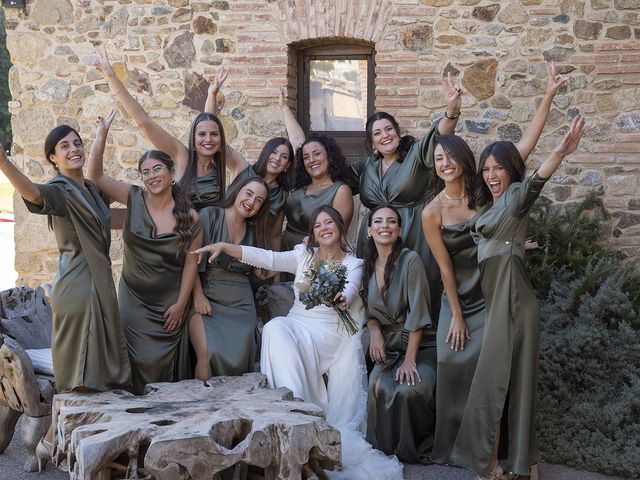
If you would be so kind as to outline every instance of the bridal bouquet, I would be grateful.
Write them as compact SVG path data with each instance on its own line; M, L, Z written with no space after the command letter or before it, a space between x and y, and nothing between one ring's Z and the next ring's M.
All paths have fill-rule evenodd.
M335 261L330 258L325 261L315 261L304 274L304 279L295 285L300 290L299 299L305 306L307 310L311 309L319 305L330 303L337 313L343 326L349 335L355 334L358 330L358 324L349 313L347 310L343 310L338 307L338 302L333 299L337 294L343 291L347 281L347 267L341 263Z

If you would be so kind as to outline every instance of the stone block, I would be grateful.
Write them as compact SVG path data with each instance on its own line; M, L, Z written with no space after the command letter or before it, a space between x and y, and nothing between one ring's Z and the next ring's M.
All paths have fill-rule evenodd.
M102 34L106 38L114 38L121 35L125 35L127 30L127 25L129 16L127 8L123 7L116 12L110 15L108 19L104 22Z
M193 38L194 34L190 32L184 32L176 37L168 48L163 52L163 56L169 67L173 69L178 68L191 68L195 55L195 48L193 44Z
M607 28L605 35L605 37L617 40L623 40L631 38L631 28L626 25L622 26L616 26Z
M427 51L431 50L433 43L433 30L430 24L417 24L419 25L414 25L404 28L400 33L401 43L404 48L411 51Z
M468 132L484 134L488 133L491 126L491 122L489 121L465 120L465 126Z
M216 33L217 29L216 25L211 18L208 18L203 16L199 16L194 19L193 24L193 29L196 34L204 34L211 35Z
M598 38L599 34L603 27L602 23L596 22L591 22L583 20L577 20L574 25L573 31L577 38L585 40L593 40Z
M618 118L616 122L616 127L621 131L626 133L631 132L636 132L640 131L640 114L633 112L631 113L621 114Z
M500 5L496 3L484 6L477 6L472 9L472 17L485 22L490 22L494 20L500 9Z
M69 25L74 23L73 6L69 0L38 0L33 6L29 16L30 19L41 25Z
M516 143L520 141L522 137L522 132L521 128L518 124L514 123L507 123L499 126L497 130L499 136L501 140L505 140L514 143Z
M495 85L498 61L493 58L476 62L469 67L464 71L464 75L462 79L462 83L466 90L478 100L483 100L492 97L495 92Z
M520 3L516 2L510 2L502 8L497 17L500 22L511 25L515 25L527 23L529 17L526 10Z

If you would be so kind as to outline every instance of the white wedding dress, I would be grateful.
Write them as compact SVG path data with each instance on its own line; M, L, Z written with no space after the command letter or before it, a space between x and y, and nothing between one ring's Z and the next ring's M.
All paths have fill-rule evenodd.
M362 432L365 426L367 395L367 377L360 332L352 336L348 335L334 309L323 305L307 310L298 298L299 291L296 285L303 280L311 258L306 246L301 244L288 252L275 252L242 245L242 262L258 267L274 271L294 273L294 303L287 317L277 317L269 321L263 328L260 367L272 388L286 387L292 390L294 396L316 404L325 409L327 422L341 432L343 470L326 472L334 480L398 480L403 478L403 466L395 456L387 456L371 447L365 440ZM363 261L348 253L341 263L347 266L347 284L343 292L352 315L362 326L364 319L364 312L358 292L361 284L363 267ZM328 379L325 385L324 374Z

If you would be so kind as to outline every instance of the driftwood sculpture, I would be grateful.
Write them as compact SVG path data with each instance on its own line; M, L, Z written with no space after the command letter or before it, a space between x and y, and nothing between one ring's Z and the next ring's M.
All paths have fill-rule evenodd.
M0 292L1 317L0 322L0 453L4 452L11 441L18 418L24 414L21 430L23 442L27 451L24 467L26 471L37 471L35 452L36 445L47 429L51 420L51 405L54 392L54 377L35 373L30 359L25 349L50 348L51 310L41 287L35 290L28 287L18 287Z
M201 479L240 479L291 480L305 478L326 478L321 468L332 469L339 465L341 456L340 433L325 422L323 410L313 404L293 400L291 392L286 389L268 390L265 375L251 372L241 377L215 377L206 382L192 380L175 383L148 384L145 395L137 396L121 391L92 394L70 393L56 396L54 400L54 420L56 427L56 450L58 463L65 457L68 462L71 479L90 479L133 478L162 480Z

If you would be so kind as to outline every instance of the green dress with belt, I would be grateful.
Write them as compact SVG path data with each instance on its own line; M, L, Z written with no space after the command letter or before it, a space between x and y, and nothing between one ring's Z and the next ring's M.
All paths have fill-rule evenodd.
M466 222L441 227L442 238L450 256L457 287L457 293L464 320L469 331L470 338L465 342L464 350L456 351L451 349L451 344L445 342L450 327L452 313L446 292L442 294L440 312L437 331L438 376L436 392L436 427L433 451L431 457L434 462L447 464L452 463L451 455L467 400L482 343L486 313L480 273L477 262L477 246L471 234L471 230L482 213L481 210Z
M68 392L79 386L100 391L130 387L131 373L121 318L119 313L109 254L111 240L110 227L110 213L104 199L95 185L88 180L84 182L85 189L68 177L59 175L44 185L36 185L44 201L42 207L24 200L30 212L51 216L53 229L60 255L58 270L51 289L52 321L52 356L57 392Z
M185 310L182 325L173 331L165 331L163 327L165 320L163 316L167 309L177 301L181 284L185 257L185 252L178 253L180 238L175 232L156 234L156 226L146 206L141 188L133 185L129 192L126 215L123 232L124 254L123 269L119 287L118 301L125 329L125 333L132 371L134 393L141 394L147 383L178 381L189 378L188 339L185 320L189 318L189 305ZM199 227L197 223L192 226L192 232L196 233Z
M327 205L332 206L334 198L340 186L345 185L343 181L335 181L330 185L318 191L307 194L307 186L299 188L290 193L286 201L285 212L287 224L282 241L282 251L294 250L295 245L302 243L303 238L309 235L309 224L310 218L315 209L321 206Z
M404 248L398 258L396 268L384 298L380 295L375 274L368 280L367 313L366 319L377 319L380 323L385 342L386 363L376 363L369 377L367 412L367 441L386 454L394 454L402 461L412 463L430 463L429 457L432 448L435 423L436 354L435 333L432 329L428 306L429 298L429 287L421 260L417 253ZM416 359L416 364L422 381L413 386L396 382L395 375L405 358L409 332L424 329Z
M478 242L478 261L486 307L486 317L484 339L460 428L453 452L453 461L481 473L488 473L491 468L491 461L495 438L505 407L508 418L510 470L519 475L529 475L531 466L539 462L535 431L535 418L538 376L539 305L525 269L524 248L529 220L529 212L547 180L540 177L537 172L520 182L513 182L496 202L477 219L475 230Z
M431 288L431 313L436 315L440 299L441 283L439 268L426 242L422 228L421 217L423 208L433 196L435 184L435 175L432 162L435 139L438 135L436 122L425 136L413 144L402 162L394 161L382 176L382 159L375 156L353 163L352 168L359 181L360 201L366 208L372 209L379 205L388 204L398 209L402 222L402 235L403 245L419 254L425 267L428 281ZM367 216L362 219L357 242L357 256L363 259L367 237Z
M285 189L278 183L274 185L270 185L268 189L269 207L271 220L275 220L284 210L287 197ZM239 184L245 179L254 176L258 176L253 169L252 166L249 166L237 175L229 186L226 192L231 192L236 189Z
M220 182L220 178L215 168L213 171L203 176L197 177L189 190L188 197L194 208L198 212L203 208L210 206L218 206L223 200L221 193Z
M212 314L202 316L206 337L209 360L212 375L240 375L254 370L257 348L255 338L255 330L257 322L257 316L249 277L252 267L232 258L224 253L210 263L204 260L200 263L202 287L211 307ZM210 207L200 211L200 220L203 227L203 245L219 242L230 242L223 207ZM240 245L254 246L256 242L255 235L251 225L247 222L245 235Z

